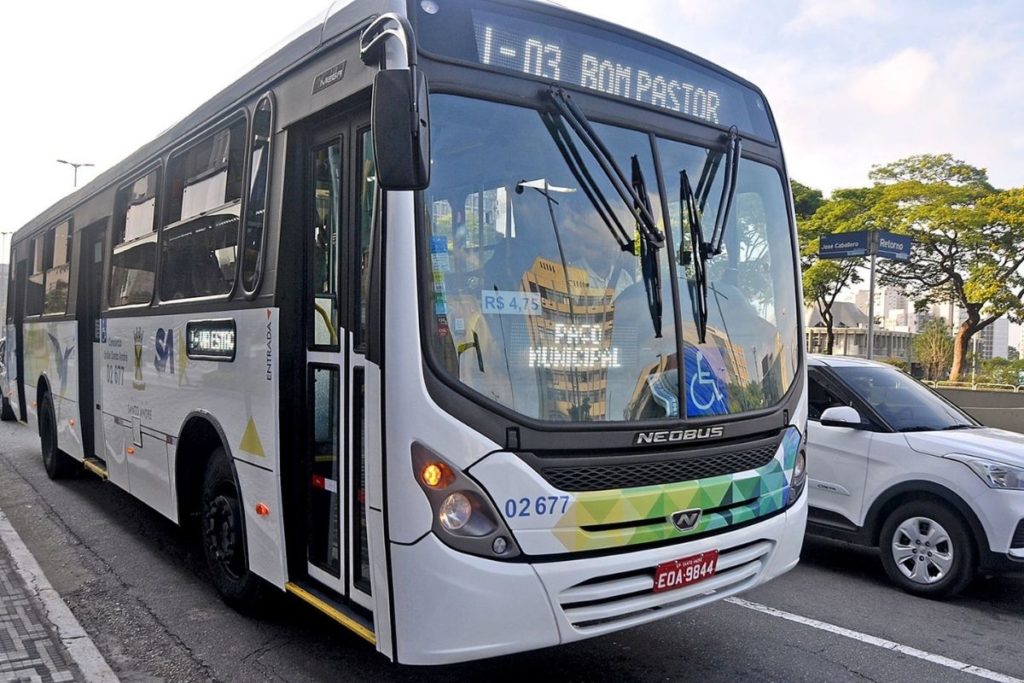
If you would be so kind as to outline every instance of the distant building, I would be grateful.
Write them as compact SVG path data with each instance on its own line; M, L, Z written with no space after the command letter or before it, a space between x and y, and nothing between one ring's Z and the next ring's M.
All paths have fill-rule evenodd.
M1002 358L1007 358L1009 343L1009 321L1004 317L1000 317L979 333L978 352L981 359Z
M917 320L913 314L910 300L900 291L894 287L877 287L875 293L874 315L878 324L881 328L900 331L911 332L917 332ZM869 312L869 290L861 290L856 293L855 302L858 308L867 316Z
M833 354L867 358L868 325L868 316L855 304L844 302L838 302L832 306L833 321ZM911 341L915 334L905 330L892 330L876 325L874 331L874 359L896 358L907 362L911 361ZM827 346L827 329L816 306L807 310L805 317L806 342L808 351L812 353L825 353Z

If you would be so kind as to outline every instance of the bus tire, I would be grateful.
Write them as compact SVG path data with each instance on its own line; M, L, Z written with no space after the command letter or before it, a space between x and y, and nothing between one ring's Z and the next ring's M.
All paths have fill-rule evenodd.
M5 421L14 421L16 417L9 401L6 397L0 397L0 420Z
M228 457L223 448L218 447L212 454L205 470L202 490L200 515L201 541L205 557L215 586L226 603L238 609L252 610L258 607L263 597L265 583L250 570L248 565L241 499Z
M49 478L55 480L70 477L75 471L75 462L70 456L59 449L55 413L51 396L46 391L39 404L39 429L43 464Z

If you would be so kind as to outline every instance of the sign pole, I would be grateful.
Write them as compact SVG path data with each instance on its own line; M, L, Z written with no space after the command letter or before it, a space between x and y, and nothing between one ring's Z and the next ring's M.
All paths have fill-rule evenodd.
M878 232L872 229L869 233L870 270L869 279L868 333L867 348L867 359L872 361L874 349L874 318L875 296L875 270L878 239Z

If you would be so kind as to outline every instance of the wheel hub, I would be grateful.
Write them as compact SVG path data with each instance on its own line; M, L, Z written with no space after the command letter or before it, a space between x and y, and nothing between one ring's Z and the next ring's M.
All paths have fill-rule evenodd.
M914 517L903 521L897 527L891 540L890 551L897 568L907 578L916 583L924 585L932 585L944 579L952 568L954 557L954 548L950 535L944 527L934 520L926 517Z
M240 518L237 500L224 495L220 495L208 502L204 515L204 537L209 553L214 557L225 572L236 579L241 575L244 559L240 550L238 540L240 536Z

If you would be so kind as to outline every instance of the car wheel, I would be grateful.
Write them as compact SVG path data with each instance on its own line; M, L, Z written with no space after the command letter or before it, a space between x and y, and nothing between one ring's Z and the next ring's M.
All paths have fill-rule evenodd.
M882 563L889 578L907 592L927 597L948 597L964 589L974 577L976 552L966 525L956 513L944 505L929 501L914 501L901 506L888 516L881 530L880 547Z
M0 397L0 420L5 421L14 421L16 417L9 401L6 397Z
M40 401L38 417L43 464L49 478L54 480L70 477L75 471L75 460L59 449L55 414L52 399L49 393L45 393Z
M226 453L219 447L211 456L204 477L201 508L202 547L216 588L226 602L238 608L247 609L255 608L262 599L264 582L249 570L241 498Z

